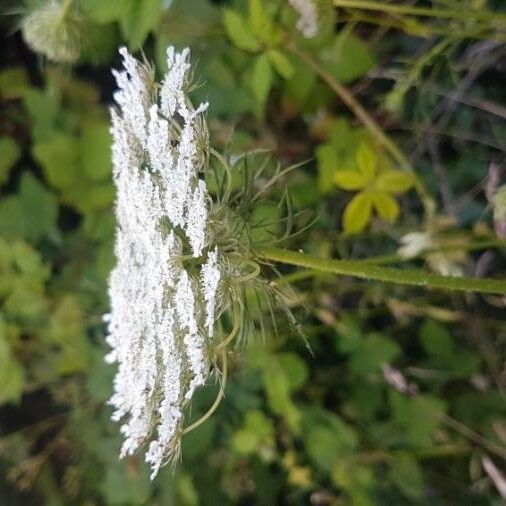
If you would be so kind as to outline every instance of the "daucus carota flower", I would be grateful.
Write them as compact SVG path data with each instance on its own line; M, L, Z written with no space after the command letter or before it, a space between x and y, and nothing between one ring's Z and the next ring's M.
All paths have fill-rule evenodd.
M300 17L299 18L296 25L297 28L305 38L312 38L316 36L319 30L318 21L318 14L316 4L315 5L316 0L288 0L290 4L298 13Z
M209 375L212 358L208 352L218 306L217 296L221 275L218 248L209 248L208 233L209 197L206 184L202 177L206 133L202 116L208 104L193 108L186 95L190 67L188 50L178 53L171 47L167 52L169 70L161 86L155 82L150 67L139 62L122 47L123 71L113 71L119 88L115 94L116 108L112 108L113 176L117 191L116 208L117 222L115 252L117 263L109 278L111 311L108 317L108 343L112 349L106 359L118 365L111 402L115 409L113 419L123 422L121 430L125 437L121 455L130 455L143 445L148 444L146 459L152 467L152 477L156 475L161 465L178 456L185 407L196 388L204 384Z
M124 440L120 455L131 455L142 447L147 447L146 458L154 477L162 465L178 458L182 436L203 422L216 409L223 392L222 388L208 412L190 426L184 426L185 412L196 389L205 384L212 373L217 373L224 384L226 379L227 346L236 338L241 341L258 327L265 333L264 314L273 315L274 304L281 305L286 316L290 312L280 288L259 276L261 269L254 257L254 241L251 231L257 228L251 217L256 203L265 201L267 191L287 173L276 164L268 168L268 159L251 173L251 156L240 156L232 167L227 158L210 148L204 115L208 104L192 107L187 95L190 83L189 49L177 53L172 47L167 50L168 71L161 84L155 82L153 69L137 61L122 47L123 70L113 72L119 88L114 97L117 105L111 109L113 177L116 188L116 265L109 278L110 312L107 316L108 328L107 342L112 349L105 359L118 365L110 404L114 407L113 419L120 422ZM205 180L214 182L212 196ZM255 311L251 311L251 300L257 300ZM289 215L285 221L288 227L292 220ZM211 157L218 165L210 164Z

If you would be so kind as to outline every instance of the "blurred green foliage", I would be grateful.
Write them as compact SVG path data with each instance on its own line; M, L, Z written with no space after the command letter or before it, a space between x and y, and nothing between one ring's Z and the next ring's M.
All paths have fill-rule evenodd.
M62 14L51 29L68 29L78 52L72 64L51 62L45 49L18 31L2 42L0 88L0 505L124 505L313 504L318 505L501 504L496 484L480 465L485 454L504 465L506 438L504 299L465 297L289 272L301 307L294 307L308 344L281 326L269 339L233 353L225 398L214 417L184 438L183 461L174 469L165 468L153 483L140 457L118 461L120 438L106 403L112 389L113 370L103 362L105 329L101 317L107 310L107 277L113 263L112 243L114 227L108 114L113 88L110 68L117 65L116 47L124 44L155 62L162 73L167 44L189 45L198 64L194 100L208 100L212 142L232 157L248 149L270 148L284 165L310 160L290 173L287 183L295 213L311 207L320 217L315 226L290 239L287 246L317 254L391 262L400 235L421 228L437 238L438 257L432 256L431 269L456 262L470 273L504 274L504 244L496 240L503 214L479 190L488 183L497 197L498 182L484 181L488 164L504 155L504 66L495 66L505 52L496 42L505 36L500 18L485 25L483 13L502 7L500 2L414 2L421 5L469 11L469 20L372 14L360 9L336 9L331 0L317 0L320 31L314 39L304 39L294 27L298 16L288 3L276 0L175 0L55 1ZM295 44L364 102L385 129L396 128L422 182L437 204L432 216L423 213L414 173L401 167L333 93L316 70L292 50ZM280 208L266 204L255 210L262 237L283 218ZM197 420L212 402L218 385L199 390L188 418ZM14 5L24 16L36 21L49 0ZM482 241L495 242L495 262L491 262L468 246ZM481 74L473 74L476 56L481 55ZM459 107L447 98L457 88ZM497 213L493 229L491 205Z

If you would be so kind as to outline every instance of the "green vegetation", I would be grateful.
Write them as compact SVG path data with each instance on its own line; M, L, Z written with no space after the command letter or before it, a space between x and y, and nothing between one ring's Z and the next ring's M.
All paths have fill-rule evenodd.
M504 317L506 286L506 120L506 9L502 0L431 0L417 1L315 0L318 34L306 39L296 28L300 16L286 0L11 0L0 17L4 38L0 55L0 505L304 505L500 505L506 496L506 326ZM274 195L283 206L259 199L251 226L266 275L277 269L272 288L290 288L285 310L299 322L296 329L276 313L276 333L259 324L271 318L269 303L246 298L243 312L264 313L257 324L238 329L237 345L228 353L227 390L213 415L183 438L183 461L173 469L166 467L152 483L141 456L118 460L121 437L106 402L112 391L113 368L102 360L107 351L102 315L108 311L107 278L113 264L114 205L108 112L114 89L110 68L118 68L117 48L124 45L165 72L166 45L189 46L197 66L192 93L196 103L209 100L208 118L213 146L231 161L244 152L269 150L282 167L297 166L282 174ZM219 383L198 390L187 424L199 420L219 393ZM271 238L287 229L283 240L271 245Z

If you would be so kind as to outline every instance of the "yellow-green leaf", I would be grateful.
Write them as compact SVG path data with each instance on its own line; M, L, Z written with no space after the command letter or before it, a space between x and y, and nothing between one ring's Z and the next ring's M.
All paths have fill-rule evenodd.
M271 87L272 79L272 69L266 54L261 54L256 60L253 69L252 77L250 82L251 88L258 102L263 105L265 102Z
M407 171L396 171L392 170L381 173L376 180L376 189L380 191L391 193L403 193L410 189L414 183L414 178L412 173Z
M362 231L368 223L370 219L372 208L372 201L370 195L367 193L361 192L353 197L353 198L346 207L343 214L343 227L345 232L351 234L358 233Z
M255 52L259 51L261 47L259 42L249 27L245 20L240 14L233 10L225 9L223 15L224 26L228 36L237 47L245 51Z
M376 211L380 217L392 223L396 221L400 211L399 206L397 202L390 194L383 192L375 191L377 192L371 192L371 197Z
M262 0L248 0L249 14L249 24L255 36L267 45L275 45L278 35L279 30L276 29L268 15L267 11Z
M294 74L294 68L288 57L280 51L275 49L272 49L267 52L270 61L275 69L282 77L286 79L290 79Z
M365 188L370 179L360 172L349 170L338 170L334 175L334 181L337 186L342 189L350 191L359 190Z
M375 153L365 142L361 142L358 147L356 155L356 159L358 167L361 172L368 180L372 180L377 170L378 161Z

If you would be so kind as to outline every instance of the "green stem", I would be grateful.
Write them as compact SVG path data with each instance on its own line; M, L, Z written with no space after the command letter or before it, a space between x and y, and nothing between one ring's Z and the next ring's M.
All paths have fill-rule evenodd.
M423 271L396 269L369 264L363 261L328 259L271 247L257 248L254 252L262 259L313 269L319 271L371 280L429 288L469 292L478 292L502 295L506 294L506 280L445 276L429 273Z
M311 55L300 48L291 40L289 49L298 56L327 84L362 123L371 134L391 155L398 163L406 169L411 168L411 164L407 158L392 140L387 136L376 122L367 112L348 89L338 81L317 61Z
M379 11L391 14L410 15L422 17L430 17L442 19L453 19L457 20L468 21L471 16L478 20L506 23L506 15L496 12L473 10L471 14L468 9L463 8L459 10L439 9L416 7L408 5L401 5L394 3L390 3L362 0L334 0L334 6L345 8L355 8L365 10Z
M204 415L195 422L189 426L182 430L182 435L186 434L192 431L201 425L214 414L224 396L224 386L226 382L227 378L227 357L226 352L224 349L222 352L222 382L217 396L213 404Z

